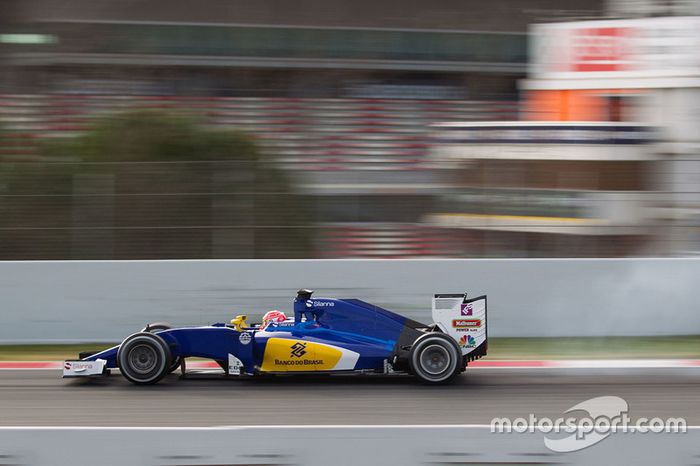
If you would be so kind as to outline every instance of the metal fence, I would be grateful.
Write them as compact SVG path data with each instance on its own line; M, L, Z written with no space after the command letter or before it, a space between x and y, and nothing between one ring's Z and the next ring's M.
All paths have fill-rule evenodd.
M101 163L45 162L0 165L0 259L120 259L309 257L314 227L308 220L309 210L303 196L292 191L291 184L283 180L279 171L271 175L272 166L263 162L229 161L223 162L139 162Z

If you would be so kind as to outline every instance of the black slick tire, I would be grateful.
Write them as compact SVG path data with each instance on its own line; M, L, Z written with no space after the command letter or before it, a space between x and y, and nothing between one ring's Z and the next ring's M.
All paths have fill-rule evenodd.
M409 352L409 362L411 373L426 384L445 384L451 382L460 373L462 358L461 351L458 345L450 336L434 332L425 334L416 339Z
M172 363L171 351L165 341L159 335L146 332L141 332L130 336L122 342L117 353L117 363L123 376L132 383L138 385L146 385L155 384L168 374Z

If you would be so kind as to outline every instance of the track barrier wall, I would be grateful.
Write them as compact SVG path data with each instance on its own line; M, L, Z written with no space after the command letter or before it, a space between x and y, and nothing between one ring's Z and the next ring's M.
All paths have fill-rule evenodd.
M306 286L317 290L317 296L356 297L427 323L430 319L430 301L432 293L469 291L471 295L488 294L489 336L503 337L640 335L644 336L700 334L700 259L531 259L428 260L238 260L192 261L52 261L0 262L0 343L105 342L120 340L151 322L166 322L176 325L202 325L214 322L226 322L237 314L248 314L253 322L268 310L278 309L290 314L296 290Z

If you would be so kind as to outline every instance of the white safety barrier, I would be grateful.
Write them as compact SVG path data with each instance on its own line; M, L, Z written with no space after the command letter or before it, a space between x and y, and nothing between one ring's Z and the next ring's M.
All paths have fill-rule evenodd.
M165 428L50 428L0 428L0 464L21 464L31 466L66 466L98 464L102 466L251 465L373 465L524 464L633 464L638 465L695 464L700 450L700 430L691 427L687 433L647 434L617 432L589 447L569 453L555 453L545 446L543 433L501 434L492 432L488 426L262 426L255 427Z
M249 314L253 321L269 309L279 309L290 313L296 290L303 287L315 288L320 296L357 297L422 321L429 321L432 293L441 292L470 291L472 295L487 294L489 301L489 336L575 336L700 334L700 318L697 305L700 300L700 259L482 260L231 260L209 261L63 261L0 262L0 343L118 341L150 322L168 322L175 325L202 324L229 320L237 314Z

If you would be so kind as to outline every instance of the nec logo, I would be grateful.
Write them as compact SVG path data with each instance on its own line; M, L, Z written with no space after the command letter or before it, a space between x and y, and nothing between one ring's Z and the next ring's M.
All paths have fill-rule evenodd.
M313 301L313 306L318 307L332 307L336 304L334 302L328 301Z
M297 357L299 358L306 354L305 347L306 349L306 344L301 342L296 342L295 344L290 347L291 351L290 353L292 357Z

